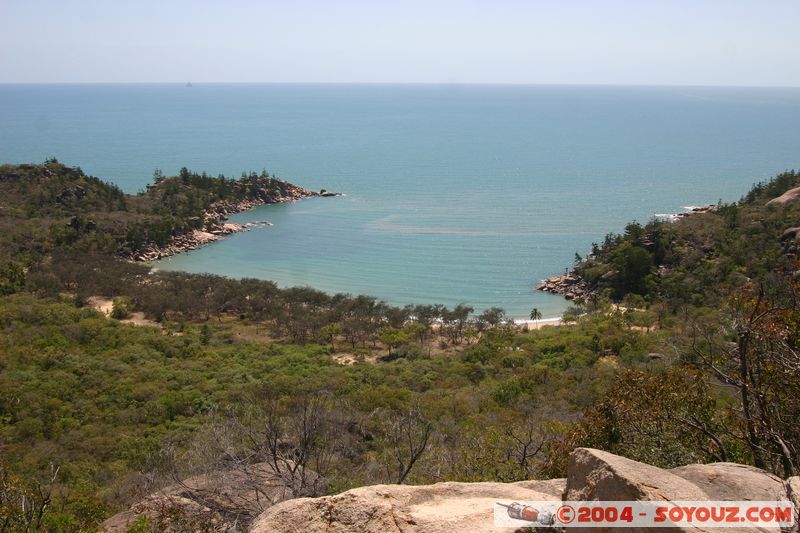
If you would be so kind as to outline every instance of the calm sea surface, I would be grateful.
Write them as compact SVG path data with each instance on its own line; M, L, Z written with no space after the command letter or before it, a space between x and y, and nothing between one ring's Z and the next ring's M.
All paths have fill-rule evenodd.
M156 167L171 175L181 167L236 176L245 171L266 169L299 185L345 192L345 197L312 199L289 205L263 207L234 217L236 221L265 220L274 223L156 264L159 268L273 279L282 286L307 285L333 292L367 293L397 304L466 302L479 309L497 305L522 318L535 306L547 316L557 316L566 305L561 298L531 291L534 283L571 265L574 256L630 220L645 221L655 214L681 211L684 207L738 199L753 183L785 169L800 167L800 89L749 89L520 86L176 85L0 85L0 162L39 162L51 156L134 192L146 186Z

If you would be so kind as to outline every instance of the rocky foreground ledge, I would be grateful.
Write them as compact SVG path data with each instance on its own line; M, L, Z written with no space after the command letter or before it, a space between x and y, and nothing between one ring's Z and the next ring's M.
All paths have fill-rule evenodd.
M294 202L305 198L321 196L337 196L341 193L332 193L325 191L316 192L285 182L281 182L281 186L274 188L265 188L256 192L253 197L237 202L218 202L211 205L203 214L203 230L196 229L190 232L174 236L167 245L161 246L153 244L131 254L126 258L134 261L143 262L152 261L169 257L190 250L196 249L223 238L227 235L249 230L255 227L272 225L267 221L238 224L228 222L228 216L264 205Z
M569 457L568 478L510 483L462 483L448 482L419 486L397 485L380 485L357 488L333 496L289 499L268 507L266 495L278 496L275 478L267 473L260 476L234 477L225 482L205 479L200 497L185 488L198 481L183 482L180 486L151 496L131 509L108 520L104 525L109 533L122 533L142 515L153 517L169 508L168 516L191 515L203 531L266 533L434 533L466 532L479 533L498 532L493 526L493 508L496 501L554 501L567 500L654 501L707 500L790 501L796 508L800 503L800 478L781 479L758 468L732 463L697 464L666 470L594 449L578 448ZM151 523L158 523L163 531L183 531L166 521L153 518ZM767 528L754 529L736 528L721 531L780 531ZM668 531L706 531L698 528L675 528ZM216 473L224 480L226 473ZM264 468L263 463L252 468ZM619 531L638 531L630 528Z

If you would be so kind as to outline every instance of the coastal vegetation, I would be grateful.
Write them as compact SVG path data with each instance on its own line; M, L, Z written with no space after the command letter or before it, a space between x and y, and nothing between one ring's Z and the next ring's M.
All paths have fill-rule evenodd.
M278 179L266 172L245 174L239 179L195 173L183 167L178 176L166 177L156 170L153 183L137 194L125 194L118 188L97 178L85 175L80 168L67 167L52 158L40 165L0 165L0 193L3 198L3 209L0 213L0 261L23 266L34 264L53 250L72 250L85 253L99 253L135 258L138 253L150 247L164 247L177 237L188 234L195 230L219 230L226 214L236 210L238 203L253 206L262 203L273 203L315 194Z
M289 195L289 185L264 173L232 180L184 171L170 178L156 173L154 186L135 196L50 160L42 165L0 166L0 422L0 531L96 531L104 519L157 488L195 474L267 462L282 474L291 496L330 494L364 484L531 479L564 475L568 453L577 446L593 446L665 468L694 462L733 461L759 466L784 477L800 473L800 435L794 421L800 416L796 239L800 203L764 204L800 184L800 175L790 171L754 187L742 200L672 222L630 223L621 235L610 235L576 263L573 276L586 286L586 295L564 314L567 325L526 330L509 321L502 309L475 310L469 306L416 305L399 308L368 296L332 295L309 288L280 288L268 281L160 271L127 260L133 251L206 226L209 212L224 204ZM107 312L94 303L100 298L111 303ZM138 531L157 530L144 519Z

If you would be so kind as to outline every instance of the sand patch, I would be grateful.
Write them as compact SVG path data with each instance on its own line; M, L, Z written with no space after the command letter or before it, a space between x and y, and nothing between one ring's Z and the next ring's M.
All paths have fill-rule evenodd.
M96 296L92 296L87 299L87 304L97 311L103 313L106 317L110 318L113 310L113 300L104 297ZM140 312L131 312L128 318L122 319L119 322L141 326L146 326L159 328L163 327L159 323L145 317L144 313Z

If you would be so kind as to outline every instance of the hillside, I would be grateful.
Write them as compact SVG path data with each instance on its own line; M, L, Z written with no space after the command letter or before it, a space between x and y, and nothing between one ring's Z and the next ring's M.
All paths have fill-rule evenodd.
M68 167L53 159L39 165L0 165L0 261L10 261L32 263L53 250L73 250L88 253L107 253L136 259L146 251L166 247L175 240L198 230L206 232L221 231L227 215L257 205L289 201L318 194L270 176L266 173L245 175L236 180L222 176L212 177L182 169L178 176L166 177L157 171L153 183L137 195L125 194L114 185L84 174L80 168Z
M800 340L800 307L797 299L800 270L798 255L800 208L800 174L791 170L754 186L740 201L672 222L652 221L645 225L630 223L622 235L609 235L601 245L594 245L587 259L579 259L570 277L570 283L581 287L587 295L583 304L591 307L609 301L621 302L627 308L646 308L662 323L669 323L674 333L673 347L683 368L701 370L709 374L708 384L731 391L738 400L739 415L716 423L735 424L735 429L712 429L715 423L693 414L685 423L707 434L723 459L735 448L743 447L754 465L791 475L800 466L800 432L788 421L800 414L797 347ZM735 440L725 445L723 433Z
M713 305L720 302L726 292L734 291L751 280L765 279L770 274L789 276L796 269L794 237L797 231L790 231L800 219L800 202L789 201L778 204L771 201L800 184L800 174L793 171L783 173L768 181L759 183L738 202L719 205L714 209L680 218L676 221L652 220L644 225L635 222L627 225L623 234L609 234L601 244L595 244L586 259L579 259L572 273L574 283L585 287L588 293L621 301L626 297L672 304Z

